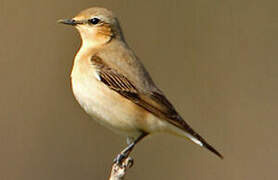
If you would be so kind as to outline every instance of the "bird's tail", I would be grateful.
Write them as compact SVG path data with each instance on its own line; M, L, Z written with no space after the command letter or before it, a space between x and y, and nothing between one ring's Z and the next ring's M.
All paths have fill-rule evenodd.
M196 144L197 144L202 147L204 147L222 159L224 158L217 150L208 143L207 142L207 141L196 132L183 120L179 121L182 122L182 126L177 126L176 124L172 124L176 127L175 130L176 129L174 133L175 134L179 136L185 137L187 138ZM176 128L178 128L178 132L177 133L177 129Z
M222 159L224 158L221 153L220 153L213 147L208 143L207 143L205 139L203 138L191 128L189 129L187 129L186 133L185 131L185 136L195 143L203 147L204 147Z

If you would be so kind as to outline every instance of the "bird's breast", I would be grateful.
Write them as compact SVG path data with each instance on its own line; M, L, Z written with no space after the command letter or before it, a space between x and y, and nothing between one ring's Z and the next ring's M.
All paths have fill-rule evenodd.
M72 72L71 79L73 93L75 97L81 106L90 116L101 124L119 133L123 134L127 136L138 136L139 130L138 126L144 117L144 111L143 111L130 101L124 98L116 92L109 88L99 80L97 72L93 67L88 68L90 69L85 70L81 67L74 67Z

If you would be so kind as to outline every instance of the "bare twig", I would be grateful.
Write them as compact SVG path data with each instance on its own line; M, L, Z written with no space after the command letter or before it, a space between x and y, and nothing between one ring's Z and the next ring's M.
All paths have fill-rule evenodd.
M128 157L122 161L123 162L119 164L115 163L112 166L111 173L109 179L110 180L123 180L126 174L127 169L131 168L133 165L133 159L130 157Z

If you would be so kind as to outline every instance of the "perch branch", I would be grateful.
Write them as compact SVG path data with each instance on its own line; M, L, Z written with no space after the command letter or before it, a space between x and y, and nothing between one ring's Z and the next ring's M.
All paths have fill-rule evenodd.
M124 180L125 174L126 176L127 169L131 168L133 165L133 159L131 157L127 157L127 158L123 160L120 164L114 163L112 166L111 173L109 179L110 180Z

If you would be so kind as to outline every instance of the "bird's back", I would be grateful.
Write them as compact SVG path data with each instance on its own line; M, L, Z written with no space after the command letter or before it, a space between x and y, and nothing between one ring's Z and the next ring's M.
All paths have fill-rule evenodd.
M121 74L130 80L136 86L138 90L144 92L142 93L155 92L161 92L157 87L142 63L135 54L133 50L129 48L129 47L124 41L120 41L116 39L114 39L109 43L105 45L105 46L95 53L95 55L102 59L107 65L109 67L113 69L115 69Z

